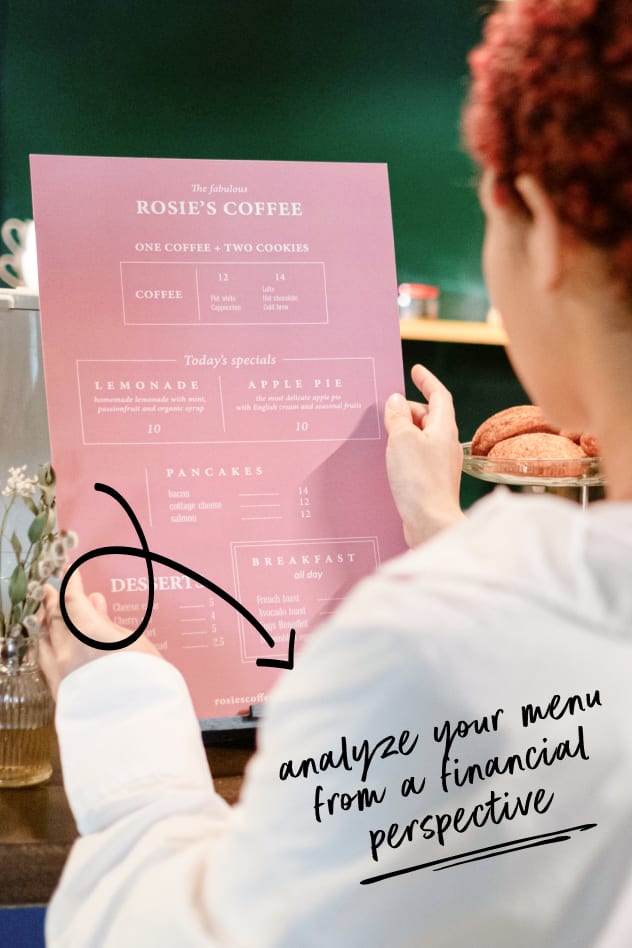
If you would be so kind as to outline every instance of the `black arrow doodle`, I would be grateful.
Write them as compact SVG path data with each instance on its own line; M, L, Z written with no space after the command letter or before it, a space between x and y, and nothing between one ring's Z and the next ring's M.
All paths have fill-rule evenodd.
M108 485L95 482L94 489L106 493L117 501L129 517L139 539L140 548L118 545L100 547L83 554L74 561L65 574L60 587L60 610L65 623L74 636L86 645L103 650L116 650L124 648L136 641L143 633L151 618L154 601L154 582L153 563L159 563L187 576L225 601L252 625L270 648L275 648L275 641L261 623L232 595L210 580L182 564L163 555L150 550L140 523L130 505L120 493ZM144 559L147 568L148 586L147 604L143 618L134 632L123 639L115 642L105 642L94 639L84 633L72 622L65 605L65 596L68 583L74 572L91 559L109 555L126 555ZM290 629L287 659L257 658L256 665L292 670L294 666L295 629Z

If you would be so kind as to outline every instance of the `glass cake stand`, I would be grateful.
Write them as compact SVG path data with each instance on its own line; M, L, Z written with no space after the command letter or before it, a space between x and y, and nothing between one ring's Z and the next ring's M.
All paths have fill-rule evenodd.
M575 459L502 459L473 456L471 452L471 442L463 443L463 471L469 475L484 481L527 489L536 492L543 492L549 488L574 489L579 490L579 501L583 509L588 505L590 488L604 487L605 479L600 464L600 459L592 457ZM570 467L573 472L570 476L567 472Z

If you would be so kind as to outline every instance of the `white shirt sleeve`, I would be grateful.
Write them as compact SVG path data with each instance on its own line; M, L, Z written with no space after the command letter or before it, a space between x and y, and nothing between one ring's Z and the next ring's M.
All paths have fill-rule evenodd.
M178 670L160 658L133 652L112 654L83 666L63 681L58 696L56 719L66 792L81 835L74 846L47 914L46 941L51 948L175 944L181 943L145 937L155 918L159 926L163 910L174 918L181 909L187 913L184 945L224 945L207 938L203 906L190 910L196 898L196 874L212 855L212 843L223 831L231 809L214 791L198 725L185 684ZM164 868L162 885L154 891L150 905L142 904L133 893L148 866ZM112 933L120 924L127 933L121 938Z
M311 755L318 761L326 750L339 754L341 735L358 744L366 738L373 742L405 729L408 718L402 694L415 687L414 663L405 659L390 635L355 629L346 634L339 629L320 631L298 657L296 668L281 681L260 736L262 746L249 765L242 802L232 809L214 792L192 705L180 673L163 660L136 653L112 655L92 662L65 679L58 697L57 725L68 797L83 837L75 843L47 915L48 948L198 948L287 948L313 944L330 948L389 944L389 931L398 912L400 891L396 885L377 893L359 882L373 866L369 853L369 829L384 820L374 812L328 814L325 801L332 792L354 794L362 785L378 790L409 773L411 762L404 757L373 761L366 781L361 781L358 767L331 769L311 779L279 779L281 764ZM321 820L315 819L314 792L317 784L324 786Z

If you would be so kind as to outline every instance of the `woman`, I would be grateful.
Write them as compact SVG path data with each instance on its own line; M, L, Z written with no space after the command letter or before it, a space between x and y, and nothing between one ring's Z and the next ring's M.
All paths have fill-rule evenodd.
M561 428L592 431L602 447L608 499L584 512L566 500L495 493L464 519L456 502L461 459L450 396L438 380L420 366L412 371L426 405L392 396L386 407L389 478L411 551L360 585L329 624L314 635L270 702L239 806L230 811L213 792L188 696L180 676L142 640L122 653L98 653L81 646L63 627L54 590L47 595L49 638L42 646L42 664L58 700L57 721L67 790L81 832L47 917L50 946L275 946L482 948L624 948L632 937L632 736L630 730L632 493L632 4L629 0L514 0L490 17L483 44L472 56L473 84L465 121L468 144L482 166L480 196L486 219L484 266L492 302L502 312L517 373L530 395ZM75 579L65 600L76 625L95 638L118 638L98 596L87 598Z

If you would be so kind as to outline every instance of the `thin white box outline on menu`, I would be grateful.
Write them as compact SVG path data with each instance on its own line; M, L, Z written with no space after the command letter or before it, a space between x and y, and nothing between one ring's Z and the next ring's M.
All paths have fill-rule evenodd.
M378 568L381 562L379 552L379 538L376 534L372 536L320 538L276 540L230 541L231 557L231 562L233 569L233 579L236 598L242 603L236 557L236 550L240 547L269 547L324 544L367 543L371 545L375 559L374 570ZM261 639L262 648L258 652L256 656L247 657L245 647L244 620L243 616L238 616L238 627L241 662L245 664L255 662L257 658L266 657L265 652L267 647ZM243 603L254 614L255 603ZM265 622L261 622L265 629ZM283 634L287 630L281 630Z
M81 363L177 363L177 359L75 359L82 440L83 446L117 446L152 445L161 446L190 445L241 444L292 444L315 443L343 443L347 441L380 441L382 437L381 417L378 410L377 385L374 356L323 356L315 357L282 358L282 361L370 361L373 380L374 405L378 432L375 437L300 438L272 439L234 439L191 441L158 441L154 439L141 441L86 441L83 404L81 393L79 367ZM222 411L224 411L223 398L221 391L221 376L218 376Z
M177 359L75 359L75 365L77 380L77 385L78 401L80 413L80 421L82 437L82 442L83 446L102 445L143 444L150 444L155 442L98 442L86 441L85 437L84 416L84 411L81 390L81 382L79 370L80 363L123 363L127 362L132 363L177 363Z
M201 261L167 261L135 260L135 261L119 261L123 322L124 326L205 326L310 326L314 325L323 326L329 325L329 311L325 265L324 261ZM163 321L155 322L131 322L127 320L125 304L125 296L123 282L123 266L129 264L168 266L172 265L201 266L280 266L322 266L322 281L324 296L325 319L317 321L300 321L296 322L282 321L256 321L246 322L232 321L228 322L202 321L201 309L197 284L197 268L195 272L196 278L196 293L198 309L198 320L186 322L167 322Z
M381 419L377 406L378 402L377 381L375 367L375 356L368 355L366 356L342 356L308 357L282 357L281 362L318 361L356 361L363 360L371 362L371 367L373 383L374 407L375 407L378 436L374 439L344 439L347 440L380 440L382 436Z

